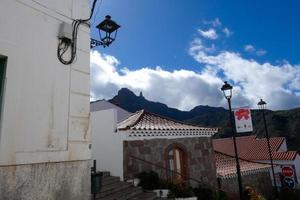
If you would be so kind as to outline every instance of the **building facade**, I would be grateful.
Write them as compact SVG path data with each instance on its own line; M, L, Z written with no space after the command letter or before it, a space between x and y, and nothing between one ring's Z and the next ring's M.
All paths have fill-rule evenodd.
M217 129L200 127L188 125L142 110L131 115L124 120L117 124L117 112L114 108L109 110L97 111L92 113L92 117L93 159L96 159L98 164L98 170L105 171L110 171L113 176L118 176L125 180L131 180L136 178L139 173L152 170L156 172L163 178L174 181L187 183L192 186L196 186L200 183L207 184L213 187L217 186L215 159L212 144L211 136L217 132Z
M239 159L240 169L243 187L244 190L247 185L253 188L265 197L268 198L272 197L272 185L269 171L271 167L269 164L265 164ZM218 188L226 192L230 199L239 199L239 189L237 175L236 165L236 161L234 156L230 156L219 152L215 152L217 173L218 181Z
M271 137L270 140L270 144L273 161L275 174L276 184L278 186L285 186L284 182L284 178L282 171L284 167L288 167L293 169L293 173L289 178L294 183L293 188L300 189L300 157L297 151L288 151L287 146L286 139L283 137ZM270 159L268 149L267 138L257 138L253 136L242 136L236 138L238 154L239 158L251 161L262 163L270 164ZM214 139L213 142L214 146L214 150L223 153L227 155L234 156L233 142L231 138L224 138L220 139ZM272 184L274 183L272 173L270 168L270 176L272 180Z
M91 159L89 120L89 69L90 33L88 27L80 26L77 42L77 54L76 61L70 65L62 65L57 58L58 39L59 27L64 22L71 24L74 19L88 18L90 14L89 0L0 0L0 28L1 106L0 157L0 199L51 199L55 200L62 199L88 199L90 192L90 157Z
M107 110L112 109L116 110L117 120L118 123L124 120L130 115L133 114L129 112L114 104L109 102L110 101L102 100L98 100L90 103L90 111L93 112L99 111L102 110Z

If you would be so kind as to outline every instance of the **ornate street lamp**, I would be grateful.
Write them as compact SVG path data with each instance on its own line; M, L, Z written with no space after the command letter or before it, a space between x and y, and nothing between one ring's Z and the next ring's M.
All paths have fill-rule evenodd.
M223 92L224 96L228 101L229 99L229 104L230 102L230 100L232 96L232 87L231 85L226 82L228 81L225 81L224 84L221 89Z
M96 27L99 31L100 41L95 39L91 39L90 47L93 48L97 46L101 45L104 47L108 47L115 39L117 35L117 30L121 27L115 21L111 20L111 16L109 15L107 15L103 21L96 26Z
M265 113L266 105L267 103L261 99L260 100L257 105L258 105L258 106L261 111L263 116L263 120L266 134L268 149L269 156L271 164L273 178L274 184L275 189L276 189L275 193L276 197L278 197L278 193L276 181L275 176L273 161L271 150L270 144L270 140L267 127L266 122Z
M76 57L77 47L77 40L79 25L84 24L90 27L90 22L89 22L93 15L97 0L94 0L90 16L88 19L79 19L73 20L72 26L66 23L62 23L58 37L59 38L59 42L57 50L57 55L58 59L62 64L67 65L72 64ZM99 31L100 41L95 39L91 39L90 44L90 49L100 45L104 47L108 47L115 39L117 34L117 29L120 28L120 25L113 21L108 14L103 21L96 26ZM71 52L69 57L64 56L65 52ZM67 50L70 49L70 51Z
M232 131L233 141L234 145L235 157L236 161L236 165L238 181L240 198L241 200L243 199L243 195L242 190L243 190L241 176L239 160L238 155L236 141L236 133L234 127L234 120L232 112L231 104L232 90L232 86L226 81L225 80L224 84L221 89L223 92L225 98L227 99L228 103L230 116L230 120Z

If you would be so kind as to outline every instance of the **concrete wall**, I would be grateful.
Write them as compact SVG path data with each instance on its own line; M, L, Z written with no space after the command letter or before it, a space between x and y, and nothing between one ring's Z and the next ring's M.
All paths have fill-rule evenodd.
M130 115L133 114L129 112L109 102L105 100L98 100L100 101L91 102L90 107L91 112L99 111L102 110L115 109L117 112L117 121L118 123L124 120Z
M285 152L289 150L287 150L287 145L286 140L285 138L283 142L277 151L281 152Z
M74 162L66 162L50 163L26 165L9 166L0 168L0 180L8 180L4 182L1 181L0 190L0 199L3 200L28 200L88 200L86 191L90 191L90 180L86 178L90 176L89 163L85 161L78 161Z
M294 161L280 160L282 161L275 160L274 163L275 164L281 165L278 168L278 170L281 174L281 168L284 166L293 166L295 170L294 169L295 175L294 173L294 178L296 182L295 183L295 188L300 189L300 156L298 155L297 155L295 160ZM267 162L266 160L265 162Z
M255 190L261 194L265 197L268 198L271 196L272 192L272 187L270 175L268 171L264 172L259 172L254 174L242 175L242 181L243 187L248 186L255 188ZM221 179L221 189L227 193L230 197L230 199L239 199L238 181L236 176L231 178Z
M294 167L294 172L295 187L296 189L300 189L300 158L299 153L294 160L274 160L273 162L275 166L274 167L275 174L281 174L282 172L282 167L285 166L290 166ZM268 160L260 160L257 162L268 163L270 164L270 161ZM280 186L281 186L281 181L279 177L278 177L277 181L277 185ZM273 181L272 173L271 169L270 171L270 175ZM272 180L272 183L274 186L273 182Z
M0 178L0 186L13 183L18 180L18 184L47 185L46 180L54 179L46 173L43 179L39 176L34 176L36 170L44 171L44 166L48 170L57 170L54 165L48 165L42 164L38 167L33 167L32 163L41 163L75 161L88 163L91 156L90 148L89 113L89 44L90 36L88 27L81 27L78 36L77 58L74 64L66 66L59 62L56 55L58 40L57 36L60 24L64 22L71 23L73 18L89 18L89 0L0 0L0 56L7 56L7 65L2 114L0 136L0 177L5 176L6 170L12 168L17 168L19 174L12 173L5 179ZM70 173L65 173L71 178L80 174L87 175L82 170L74 168ZM73 191L77 187L75 183L66 182L65 188L69 186L69 191ZM25 189L14 192L15 196L9 199L17 199L17 193L22 193L29 190ZM59 170L64 171L68 170L68 164L61 164ZM82 181L89 185L89 176L86 176ZM32 194L45 191L32 188ZM49 199L54 199L54 194L49 193ZM61 179L57 176L57 182L61 181L67 177ZM12 188L6 194L2 191L1 195L8 195ZM84 163L82 168L90 169ZM22 199L33 199L26 196ZM29 174L28 169L33 170ZM49 188L48 192L53 190Z
M296 159L294 161L295 170L297 182L296 187L298 189L300 189L300 158L299 153L296 157Z
M118 132L116 132L117 128L117 113L115 109L108 109L110 110L97 111L91 113L92 133L92 158L97 160L97 170L104 171L110 171L112 176L117 176L123 179L123 154L122 135Z
M130 179L134 177L139 173L143 171L147 171L152 170L156 172L163 177L166 175L166 171L159 168L131 158L130 159L129 155L134 156L155 164L159 166L167 167L166 156L166 149L172 144L178 144L186 149L187 157L187 173L189 177L196 179L213 187L216 187L216 172L214 152L212 146L211 138L205 137L200 137L198 138L189 138L167 139L154 139L148 140L128 141L124 141L124 175L126 179ZM194 181L190 181L191 186L195 186L198 184Z

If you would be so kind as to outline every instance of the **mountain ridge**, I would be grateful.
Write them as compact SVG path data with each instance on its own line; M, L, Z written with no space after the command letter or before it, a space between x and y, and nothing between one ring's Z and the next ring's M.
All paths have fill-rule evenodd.
M186 123L200 126L213 127L219 127L219 133L214 137L231 137L231 130L228 110L222 107L214 107L206 105L200 105L195 107L189 111L182 111L178 109L169 107L165 104L158 102L149 101L140 93L139 97L127 88L123 88L118 91L118 94L108 101L130 112L135 112L142 109L179 121L186 122ZM296 109L274 111L270 110L265 111L268 128L270 136L277 136L286 137L289 149L300 151L300 108L294 108ZM263 137L265 134L263 120L260 111L256 109L252 109L251 111L254 130L250 133L244 133L238 135L248 135L255 134L259 137Z

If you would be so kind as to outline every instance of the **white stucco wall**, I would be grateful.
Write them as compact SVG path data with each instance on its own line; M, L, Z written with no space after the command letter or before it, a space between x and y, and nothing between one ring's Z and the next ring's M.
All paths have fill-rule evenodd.
M123 139L120 133L116 132L117 128L117 111L114 109L108 109L110 110L97 111L91 113L92 133L92 159L97 160L97 170L104 171L110 171L111 175L121 177L119 178L123 179Z
M91 153L89 147L90 142L89 119L89 49L89 28L81 26L78 37L78 43L77 58L74 64L66 66L59 62L56 55L58 40L57 36L60 24L64 22L71 23L73 18L89 18L89 0L0 0L0 55L7 57L7 66L3 104L0 135L0 166L9 165L61 161L82 160L90 159Z
M298 155L297 155L295 160L291 161L292 160L274 160L273 162L275 166L274 169L275 173L280 173L282 172L281 169L282 166L294 166L295 168L295 172L297 180L296 186L294 186L298 189L300 189L300 156ZM257 162L267 163L271 163L270 162L269 160L257 160ZM272 173L271 169L270 171L270 175L273 181Z
M133 114L129 112L109 102L105 100L98 100L100 101L91 102L90 107L91 112L97 111L101 110L114 109L117 111L117 121L118 123L124 120L130 115Z
M277 151L282 152L284 152L288 151L287 148L286 140L285 138L283 142Z
M298 154L296 158L294 161L286 161L282 160L282 161L275 160L274 163L283 166L287 165L288 166L294 166L295 168L295 173L298 184L297 182L295 186L298 189L300 189L300 158ZM280 171L281 173L281 169L280 167Z
M296 169L296 173L298 182L298 188L300 188L300 158L299 153L294 161L294 164Z

